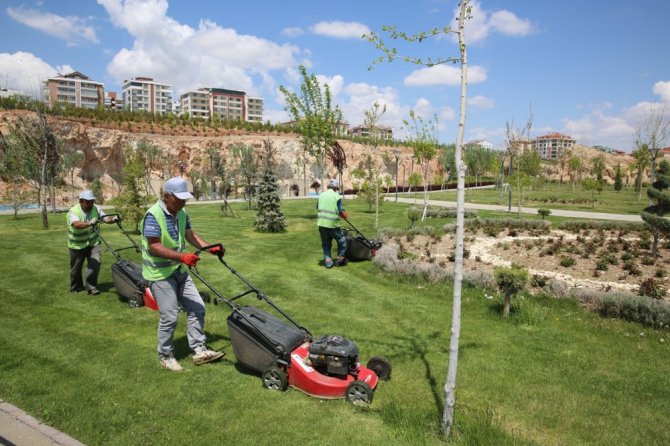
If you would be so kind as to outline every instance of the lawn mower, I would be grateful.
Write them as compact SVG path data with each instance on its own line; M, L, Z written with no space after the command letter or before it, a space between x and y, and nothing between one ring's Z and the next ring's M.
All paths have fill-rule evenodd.
M344 398L355 405L369 405L372 401L374 391L379 381L390 379L391 365L387 359L379 356L371 358L365 367L359 363L359 349L353 341L337 335L326 335L314 339L308 329L298 323L276 305L262 292L226 262L223 253L218 252L218 260L247 286L247 290L231 298L225 298L198 272L197 267L190 267L191 272L216 295L214 302L222 301L233 310L227 319L230 339L237 361L246 368L261 375L263 386L271 390L284 391L289 385L311 396L326 399ZM241 306L234 301L251 294L274 309L281 317L276 316L254 306ZM221 244L216 244L203 247L196 251L196 255Z
M119 297L122 301L126 301L131 308L139 308L145 306L153 310L159 310L156 302L151 293L148 282L142 277L142 266L121 257L119 252L127 249L134 248L137 253L141 252L137 244L124 229L121 224L121 218L119 214L108 214L104 217L118 217L115 221L121 231L130 241L131 245L117 249L113 249L101 234L97 227L100 222L93 225L93 229L106 247L106 249L114 255L116 262L111 266L111 270L114 286Z
M368 260L375 256L378 249L382 247L382 242L377 240L371 240L367 238L346 218L343 219L353 228L355 232L359 234L356 238L349 234L350 230L344 229L347 246L345 253L345 257L350 261L359 261Z

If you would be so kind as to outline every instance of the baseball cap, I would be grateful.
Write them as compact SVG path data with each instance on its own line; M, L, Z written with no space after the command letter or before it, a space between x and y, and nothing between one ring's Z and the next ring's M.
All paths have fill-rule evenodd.
M184 200L188 199L193 198L193 195L189 192L187 182L181 177L173 177L167 181L164 185L163 189L164 193L169 193L174 195L178 198Z
M328 183L328 187L335 188L339 188L339 181L338 183L337 179L330 179Z
M94 201L95 199L95 197L91 190L83 190L79 195L79 199L82 200Z

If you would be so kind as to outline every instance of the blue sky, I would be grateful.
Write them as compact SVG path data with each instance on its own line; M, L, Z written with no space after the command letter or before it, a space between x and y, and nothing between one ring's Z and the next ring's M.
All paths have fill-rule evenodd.
M362 124L364 113L376 101L388 107L382 121L402 137L402 121L412 109L427 118L439 115L440 142L449 143L456 140L459 91L458 66L444 65L429 69L403 62L385 63L367 70L379 52L360 35L369 32L380 34L383 25L392 25L409 34L453 24L457 0L315 1L298 0L242 2L198 0L3 0L0 4L0 75L2 85L32 93L39 92L38 84L47 77L76 70L104 83L106 90L119 92L123 80L144 75L172 85L176 95L203 86L242 90L265 99L265 118L275 123L288 120L278 87L299 88L298 65L302 64L330 86L350 125ZM507 122L521 129L533 111L532 137L556 131L571 135L579 144L607 146L628 151L633 147L636 128L655 106L670 112L670 35L667 31L670 3L666 0L542 0L473 0L473 17L466 31L470 72L465 140L485 139L502 149ZM458 56L454 39L442 38L411 45L395 42L403 55L439 58Z

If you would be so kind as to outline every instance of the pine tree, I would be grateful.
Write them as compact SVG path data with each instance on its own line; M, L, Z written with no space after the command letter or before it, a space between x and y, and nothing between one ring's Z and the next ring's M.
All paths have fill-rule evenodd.
M661 239L670 235L670 220L664 216L670 211L670 180L670 163L664 159L659 165L658 169L655 176L655 181L647 188L647 194L652 204L643 210L641 215L646 224L649 226L653 237L652 250L652 256L658 256L658 243Z
M257 213L255 225L257 231L264 232L281 232L285 231L287 225L285 217L281 209L281 195L273 167L274 148L270 140L264 141L264 148L263 171L257 195Z
M622 179L621 166L622 165L618 164L615 176L614 183L614 189L617 193L621 191L623 186Z

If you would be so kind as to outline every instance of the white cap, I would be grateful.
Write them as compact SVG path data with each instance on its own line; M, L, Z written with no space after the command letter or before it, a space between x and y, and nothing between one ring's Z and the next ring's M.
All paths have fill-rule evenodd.
M328 187L333 188L339 188L339 181L338 183L337 179L330 179L328 183Z
M187 182L181 177L173 177L167 181L164 185L163 189L164 193L169 193L174 195L181 200L185 200L193 198L193 195L189 192Z
M95 197L91 190L83 190L79 195L79 199L81 200L94 201L95 199Z

